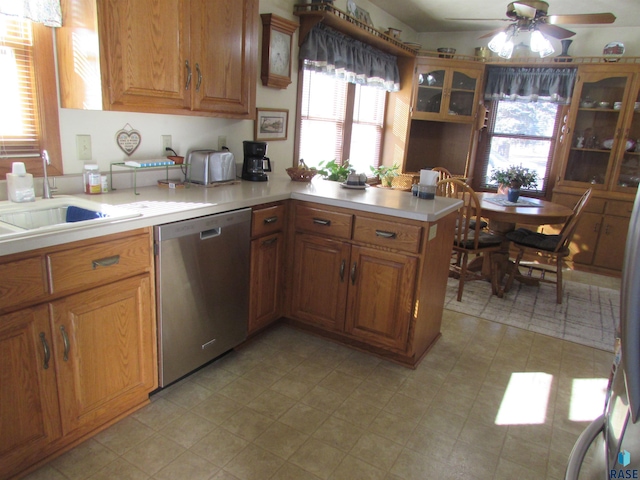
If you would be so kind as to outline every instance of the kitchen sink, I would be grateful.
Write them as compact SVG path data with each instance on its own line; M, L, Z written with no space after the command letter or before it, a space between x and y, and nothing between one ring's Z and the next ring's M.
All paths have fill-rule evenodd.
M97 223L104 223L129 218L137 217L141 213L122 208L69 196L60 196L52 199L39 199L34 202L24 203L0 202L0 238L10 235L29 233L35 233L35 231L52 231L60 229L70 229Z

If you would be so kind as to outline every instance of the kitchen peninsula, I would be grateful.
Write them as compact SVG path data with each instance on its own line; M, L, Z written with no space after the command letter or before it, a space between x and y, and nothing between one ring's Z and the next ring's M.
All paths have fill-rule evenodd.
M248 182L211 188L193 186L183 189L138 188L139 196L130 189L82 198L128 210L138 216L93 224L89 221L57 230L0 235L0 274L5 279L0 285L0 345L5 353L0 362L9 391L21 392L0 417L0 424L15 434L3 448L0 477L10 476L50 459L148 403L148 396L158 385L152 226L243 208L253 208L254 226L273 217L260 215L275 206L278 212L286 212L281 230L285 254L277 258L284 274L274 290L279 301L273 321L282 318L296 326L413 368L439 337L456 211L461 202L446 198L424 201L405 192L370 187L363 190L343 189L337 183L318 180L306 184L273 177L267 182ZM251 278L251 288L265 280ZM260 243L269 236L255 237Z

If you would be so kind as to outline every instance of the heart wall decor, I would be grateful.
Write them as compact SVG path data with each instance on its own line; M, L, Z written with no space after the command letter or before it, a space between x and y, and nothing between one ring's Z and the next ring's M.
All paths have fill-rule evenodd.
M128 157L137 149L141 142L141 136L140 132L134 129L127 123L124 128L116 132L116 140L119 147Z

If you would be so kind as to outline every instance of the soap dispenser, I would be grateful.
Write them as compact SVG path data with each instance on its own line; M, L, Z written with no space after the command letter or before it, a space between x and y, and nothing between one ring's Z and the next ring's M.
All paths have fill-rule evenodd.
M22 162L12 162L12 173L6 173L8 195L10 200L18 203L35 201L35 195L33 179L33 175L26 172L25 164Z

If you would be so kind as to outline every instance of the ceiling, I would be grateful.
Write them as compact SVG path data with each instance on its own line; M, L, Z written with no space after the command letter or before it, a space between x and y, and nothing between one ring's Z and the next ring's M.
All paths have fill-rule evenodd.
M368 0L373 4L409 26L418 33L491 30L508 24L498 19L507 18L505 14L509 0ZM616 21L609 25L592 25L588 27L602 28L635 27L640 25L640 2L636 0L554 0L547 0L549 4L548 14L570 14L601 13L612 12L616 17ZM452 18L496 19L485 21L453 21ZM570 30L573 25L566 25Z

